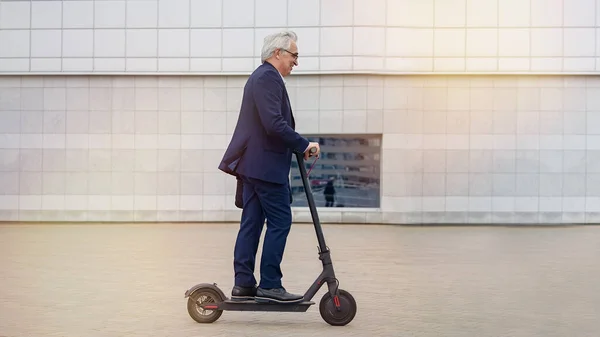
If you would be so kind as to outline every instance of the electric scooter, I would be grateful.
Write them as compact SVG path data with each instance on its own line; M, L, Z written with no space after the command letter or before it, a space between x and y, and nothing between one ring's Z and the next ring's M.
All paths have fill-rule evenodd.
M188 298L187 305L188 314L198 323L212 323L219 319L224 311L266 311L289 312L306 312L314 303L312 299L325 283L328 287L328 292L324 294L319 303L319 312L324 321L333 326L344 326L353 320L357 311L357 305L355 300L349 292L339 288L339 283L335 275L329 248L326 245L311 189L309 184L307 171L304 162L303 154L296 153L296 157L319 245L318 250L319 258L322 262L323 270L304 295L302 302L285 304L281 303L260 303L253 300L241 301L230 300L215 283L203 283L195 285L185 292L184 298Z

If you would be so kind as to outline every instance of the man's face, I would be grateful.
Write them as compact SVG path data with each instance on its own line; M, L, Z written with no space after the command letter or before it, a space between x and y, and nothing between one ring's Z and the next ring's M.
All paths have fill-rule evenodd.
M281 50L281 55L280 59L282 68L282 76L286 76L290 74L294 66L297 66L298 51L296 43L292 41L290 48L285 50Z

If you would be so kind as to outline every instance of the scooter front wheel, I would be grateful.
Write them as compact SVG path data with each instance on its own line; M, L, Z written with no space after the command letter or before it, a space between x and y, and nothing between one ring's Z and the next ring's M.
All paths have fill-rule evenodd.
M192 319L199 323L212 323L222 316L222 310L210 310L202 308L201 305L220 302L224 300L216 291L207 287L198 289L188 296L187 307L188 312Z
M325 293L320 302L319 309L322 318L329 324L335 326L343 326L351 322L355 317L357 310L357 305L355 300L351 294L345 290L339 289L339 295L334 299L329 292Z

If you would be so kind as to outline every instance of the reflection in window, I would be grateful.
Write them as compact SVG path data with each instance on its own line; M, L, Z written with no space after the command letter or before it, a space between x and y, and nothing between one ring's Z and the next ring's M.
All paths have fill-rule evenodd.
M317 207L339 207L376 208L380 207L380 157L381 135L337 135L335 136L312 136L306 137L312 142L319 142L321 149L321 156L316 162L311 158L305 161L307 171L313 167L309 175L309 179ZM292 206L303 207L308 206L295 155L292 162L291 177L291 186L294 197Z

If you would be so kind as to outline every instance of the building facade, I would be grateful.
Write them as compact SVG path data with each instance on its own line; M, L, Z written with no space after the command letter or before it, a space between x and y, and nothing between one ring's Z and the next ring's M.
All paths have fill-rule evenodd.
M322 142L324 154L316 163L306 163L323 222L420 224L437 223L594 223L600 221L600 15L600 0L73 0L0 0L0 221L238 221L241 213L234 206L235 179L216 169L235 125L245 79L259 64L263 37L270 33L289 28L298 34L299 65L286 81L299 132ZM295 221L311 221L295 165L291 173ZM334 203L325 208L324 192L328 183L336 190Z

